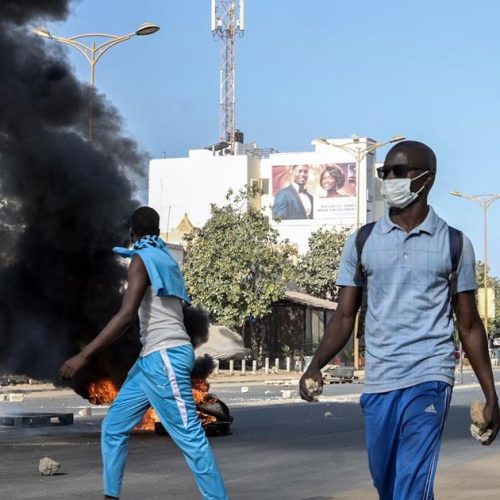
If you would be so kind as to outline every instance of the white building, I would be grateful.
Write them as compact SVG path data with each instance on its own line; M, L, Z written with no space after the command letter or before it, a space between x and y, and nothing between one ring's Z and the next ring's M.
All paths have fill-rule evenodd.
M262 195L255 200L256 205L263 208L282 236L297 244L300 252L306 251L308 238L312 232L322 227L328 228L353 226L374 220L383 215L383 204L374 181L375 154L363 154L375 141L369 138L333 139L326 141L313 141L314 151L283 153L259 150L255 144L236 144L236 155L224 155L220 145L214 145L211 149L190 150L187 158L151 159L149 167L149 204L161 214L161 233L170 233L181 221L186 214L194 226L201 227L210 216L210 204L225 204L228 190L238 191L246 185L255 183L262 189ZM276 194L282 200L296 205L302 201L307 210L303 212L281 212L281 222L273 219L273 206L277 213ZM289 187L294 179L295 166L305 166L307 180L303 185L307 192L300 194ZM332 176L339 189L332 189ZM278 195L282 188L286 190Z

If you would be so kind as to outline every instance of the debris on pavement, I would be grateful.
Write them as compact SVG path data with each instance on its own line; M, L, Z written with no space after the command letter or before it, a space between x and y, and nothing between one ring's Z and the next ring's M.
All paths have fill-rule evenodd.
M47 476L52 475L54 475L58 473L60 469L60 464L57 462L48 457L45 457L39 460L39 472L43 475Z

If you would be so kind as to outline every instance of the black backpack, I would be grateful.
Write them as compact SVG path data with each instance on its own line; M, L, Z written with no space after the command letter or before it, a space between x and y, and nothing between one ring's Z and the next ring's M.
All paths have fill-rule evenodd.
M457 272L463 249L463 233L454 227L448 226L449 232L450 255L452 268L449 277L450 300L452 300L457 288ZM360 227L357 233L355 243L357 254L357 262L354 280L357 286L362 286L364 289L364 303L366 299L367 275L361 261L362 250L376 223L372 222Z

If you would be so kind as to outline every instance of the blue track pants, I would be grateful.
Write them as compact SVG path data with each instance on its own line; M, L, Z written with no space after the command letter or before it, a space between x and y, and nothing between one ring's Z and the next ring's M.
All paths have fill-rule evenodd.
M374 484L381 500L434 500L433 486L440 448L441 438L445 420L451 397L452 389L447 383L437 381L422 383L408 388L382 393L366 393L361 396L360 403L365 416L366 439L370 469Z
M127 444L129 433L142 419L148 408L152 406L172 439L181 450L194 476L203 499L208 500L227 500L227 494L211 448L197 414L192 392L190 373L194 364L194 351L190 344L159 351L138 359L130 371L126 380L112 404L106 417L103 422L101 438L105 495L119 497L127 454Z

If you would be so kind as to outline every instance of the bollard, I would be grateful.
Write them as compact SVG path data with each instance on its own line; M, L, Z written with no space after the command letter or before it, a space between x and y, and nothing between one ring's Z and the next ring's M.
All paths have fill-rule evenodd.
M214 360L215 368L214 367L214 372L216 375L219 374L219 360Z
M264 369L266 375L267 374L269 373L269 358L266 357L265 360L265 365Z
M229 375L233 375L234 371L234 360L230 360L229 363Z
M257 362L258 361L254 360L252 362L252 370L253 374L255 374L257 369Z
M279 370L279 358L275 358L275 365L274 367L276 374Z
M244 358L241 363L241 373L244 374L246 373L246 361Z
M286 372L290 372L291 370L291 362L290 357L287 357L286 360Z

